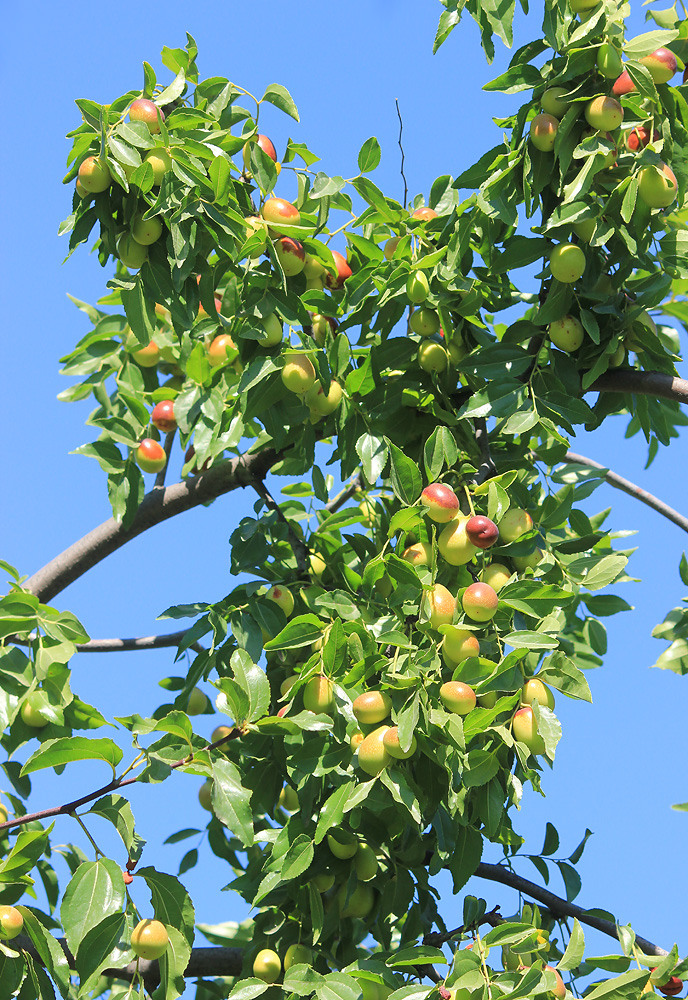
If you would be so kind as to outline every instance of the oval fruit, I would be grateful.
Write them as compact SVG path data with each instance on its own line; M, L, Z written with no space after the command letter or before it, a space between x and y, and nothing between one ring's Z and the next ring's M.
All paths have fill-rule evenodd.
M315 713L326 713L332 710L334 706L334 694L332 682L324 675L318 675L310 679L303 688L303 700L304 708Z
M530 751L533 755L542 755L545 751L544 741L537 731L537 725L534 713L530 705L517 710L514 715L512 721L512 730L514 738L519 742L523 743Z
M575 244L568 243L557 245L550 253L550 266L553 277L563 283L574 283L583 275L586 265L585 253Z
M474 690L468 685L462 682L454 681L450 681L443 684L440 688L440 697L445 708L452 713L463 716L468 714L476 705L476 696Z
M453 620L456 609L456 599L443 584L435 584L431 590L425 594L423 602L423 610L433 628L437 628L442 624L450 624Z
M363 739L358 750L358 763L362 770L371 776L376 776L389 766L393 759L384 745L384 735L390 727L383 724Z
M256 956L253 963L253 975L257 978L269 984L275 983L279 977L282 970L281 961L277 953L271 949L262 949Z
M359 847L359 843L353 834L346 830L342 829L335 829L327 833L327 840L330 850L334 856L342 860L347 860L354 857Z
M417 748L417 742L415 736L413 736L408 750L402 750L399 738L398 726L394 726L387 729L383 737L383 744L388 753L395 759L404 760L413 756Z
M470 518L463 516L449 522L440 534L438 540L438 546L440 554L445 561L453 566L464 565L472 560L480 550L468 537L467 528Z
M364 725L378 724L388 717L392 706L391 698L386 692L376 691L369 691L360 695L353 701L352 710L358 722Z
M347 900L346 895L347 888L345 884L339 892L338 897L341 916L346 917L363 918L367 917L373 908L375 898L373 889L365 883L359 883Z
M159 959L166 950L169 942L168 934L165 927L160 921L153 919L144 919L139 922L132 933L131 944L132 949L138 957L148 960Z
M575 317L569 316L566 316L554 321L549 325L548 332L551 342L560 349L567 352L571 352L578 349L583 343L585 336L585 332L583 326Z
M470 657L478 656L480 651L479 641L473 632L453 625L444 633L443 651L453 664L457 664Z
M517 540L525 533L531 530L533 526L533 522L531 517L528 512L521 508L515 507L511 507L504 515L499 523L499 530L501 539L505 543L510 543Z
M24 921L21 912L13 906L4 904L0 906L0 939L12 939L21 933Z
M549 152L553 150L558 129L559 121L552 114L542 113L535 116L532 120L530 126L530 140L534 147L540 151L545 152Z
M452 521L459 512L459 503L458 498L453 489L445 484L439 483L432 483L421 492L421 501L429 518L437 523L446 523Z
M676 198L678 189L677 180L673 171L666 163L661 163L656 166L652 165L641 169L638 176L638 193L644 202L651 208L665 208L670 206Z
M492 587L484 583L475 583L466 588L461 599L463 610L472 620L479 622L486 622L492 619L498 607L499 599L497 594Z
M549 688L542 682L538 679L534 677L526 681L522 687L521 696L521 705L531 705L534 700L540 705L552 710L554 709L555 701L554 696Z

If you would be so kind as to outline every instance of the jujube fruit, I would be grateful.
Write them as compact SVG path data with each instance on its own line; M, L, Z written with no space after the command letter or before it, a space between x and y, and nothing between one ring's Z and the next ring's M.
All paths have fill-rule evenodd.
M294 226L300 224L300 214L294 205L283 199L275 197L271 197L265 203L261 211L261 215L264 220L270 224L277 225L281 223Z
M313 364L308 356L304 354L295 354L287 357L281 372L282 382L288 390L300 395L305 395L314 384L316 379L316 373Z
M505 543L510 543L516 541L525 533L531 530L533 526L533 522L531 517L526 510L516 507L511 507L503 516L499 522L499 530L501 539Z
M292 944L287 948L283 964L285 972L289 970L292 966L297 964L312 965L313 959L313 952L307 946L300 944Z
M531 705L534 700L540 705L553 711L555 703L554 697L550 689L541 681L535 677L527 680L524 684L521 691L521 705Z
M498 562L492 562L481 571L479 575L480 581L490 585L498 593L509 581L512 575L511 571L503 564Z
M333 250L332 253L336 270L336 275L332 275L331 272L327 271L325 281L328 288L335 289L341 288L346 280L352 275L352 270L346 259L340 252Z
M453 620L456 609L456 599L443 584L435 584L431 590L425 594L423 604L424 612L433 628L437 628L442 624L450 624Z
M470 539L467 533L467 525L470 519L462 516L449 522L439 535L438 546L440 554L445 561L451 565L456 566L464 565L472 560L477 554L479 549Z
M452 624L444 634L443 651L453 663L457 664L470 657L479 655L480 648L478 639L473 632Z
M406 293L410 302L414 304L419 304L425 301L429 293L429 283L427 277L423 271L415 271L410 274L406 283Z
M386 725L382 725L366 736L359 746L358 755L358 764L364 772L372 776L376 776L390 764L393 759L385 747L383 740L385 734L390 727Z
M284 613L287 618L293 613L295 603L294 598L290 590L282 585L275 585L265 594L266 598L276 604Z
M342 860L347 860L353 858L359 847L359 843L353 834L346 830L340 829L331 830L327 835L327 842L331 852L336 857Z
M368 691L355 698L352 705L353 712L358 722L364 725L369 725L381 722L388 717L392 706L391 698L386 692L378 691Z
M375 898L373 889L367 883L359 883L349 897L348 902L346 899L346 885L343 886L338 895L341 916L346 917L363 918L367 917L373 908Z
M279 260L285 275L289 278L299 274L303 271L305 264L305 250L303 245L300 241L288 236L280 236L274 243L275 252Z
M285 785L281 790L278 799L278 805L289 812L297 812L300 807L299 797L297 792L291 785Z
M550 269L554 278L563 283L574 283L583 275L586 265L585 253L576 244L566 243L554 247L550 255Z
M428 373L434 372L439 374L447 370L448 364L448 354L446 349L440 344L432 342L425 342L420 345L418 353L418 361L421 368Z
M512 721L512 730L514 738L519 742L523 743L534 755L542 755L545 751L545 746L544 741L537 731L537 722L533 711L530 706L526 706L517 710L514 715Z
M458 498L453 489L445 484L439 483L432 483L421 492L421 501L425 508L428 516L437 523L446 523L452 520L459 512L459 503Z
M537 150L544 152L548 152L552 151L555 143L559 122L552 114L542 113L535 116L532 120L530 126L530 141Z
M0 939L12 939L21 933L24 921L21 912L13 906L4 904L0 906Z
M638 193L642 200L651 208L665 208L670 206L676 198L678 190L677 180L673 170L666 164L661 162L656 165L651 165L641 169L638 176Z
M160 121L164 122L165 118L164 112L160 109L149 99L141 98L133 101L129 109L129 115L130 121L143 122L147 124L151 133L157 135L160 131Z
M89 156L81 163L78 173L78 180L82 187L86 191L90 193L100 193L106 190L112 184L112 177L106 163L95 156Z
M612 131L621 125L624 115L623 108L614 98L606 96L600 96L592 99L587 105L584 112L586 120L591 127L599 131Z
M269 984L275 983L278 979L281 973L282 969L281 961L278 954L271 949L262 949L256 956L253 963L253 976Z
M379 870L379 863L375 852L371 847L366 844L360 844L353 860L354 868L359 881L364 882L372 880Z
M317 675L309 680L304 687L303 692L303 700L304 708L315 713L326 713L332 710L334 706L334 694L332 682L324 675Z
M462 682L456 681L450 681L443 684L440 688L440 697L443 704L450 712L463 716L468 714L476 706L476 696L474 690L468 685Z
M138 957L148 960L159 959L168 947L169 940L166 928L160 921L153 919L144 919L139 922L132 933L131 942L132 949Z
M440 327L440 322L438 313L434 310L426 308L415 309L410 318L409 324L412 331L420 336L427 337L437 333Z
M34 691L25 698L21 705L20 714L22 720L28 727L36 729L44 728L49 724L49 720L45 717L42 711L44 704L43 696L38 692Z
M383 734L383 744L388 753L394 758L400 760L408 759L415 754L417 747L417 742L415 736L412 737L408 750L404 751L401 746L399 737L398 726L392 726Z
M575 317L567 315L550 323L548 329L548 334L552 343L561 350L568 352L574 351L582 346L585 336L585 332L583 326Z
M498 607L499 599L497 594L492 587L484 583L475 583L467 587L462 596L461 601L464 612L473 620L479 622L487 622L493 617Z
M167 456L164 449L159 442L151 438L145 438L140 443L135 452L135 459L136 463L142 471L152 473L158 473L164 468L167 462Z
M468 519L465 528L466 534L471 543L480 549L484 550L491 547L498 541L499 535L499 531L497 525L488 517L481 515L476 515Z
M151 421L156 428L164 433L168 433L176 429L177 425L176 419L174 413L174 402L171 400L162 400L156 404L151 415Z

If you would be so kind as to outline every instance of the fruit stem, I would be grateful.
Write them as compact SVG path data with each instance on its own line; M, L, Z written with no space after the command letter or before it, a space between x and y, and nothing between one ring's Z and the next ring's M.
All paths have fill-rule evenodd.
M471 516L475 516L475 511L474 506L472 500L471 494L466 484L464 484L463 487L465 492L469 507Z
M70 814L72 818L76 820L89 840L95 851L97 861L99 855L104 858L106 857L105 853L100 849L88 830L81 818L76 812Z

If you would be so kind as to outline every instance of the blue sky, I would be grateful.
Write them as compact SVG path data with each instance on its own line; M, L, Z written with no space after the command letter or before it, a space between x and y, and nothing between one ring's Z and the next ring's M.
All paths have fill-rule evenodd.
M372 134L382 142L383 162L372 179L389 194L401 199L396 98L402 108L408 192L428 194L433 178L446 173L457 175L500 138L491 116L502 117L518 100L479 89L505 67L509 55L499 49L492 69L483 61L473 24L467 18L434 58L430 50L441 5L430 0L350 0L346 5L262 0L246 5L194 4L139 5L138 9L66 3L15 4L7 10L0 72L3 89L2 197L3 362L0 368L0 405L6 434L1 555L28 575L109 515L104 477L95 462L68 454L93 433L83 426L90 404L61 404L55 397L68 383L58 375L58 360L88 329L65 294L95 302L109 276L83 248L62 267L67 245L56 237L58 223L71 212L71 187L61 185L68 145L63 135L80 122L73 100L82 96L105 102L142 83L142 60L152 62L161 80L168 79L158 57L163 45L183 46L187 29L197 39L202 76L224 75L259 95L273 81L289 88L302 114L299 125L269 107L260 123L281 153L288 137L307 142L329 173L353 176L359 147ZM608 620L610 651L603 668L590 675L594 706L557 699L564 732L554 771L544 776L545 800L527 792L516 826L537 853L547 819L560 829L563 857L571 852L589 826L595 833L583 856L581 905L604 907L667 949L683 931L688 875L684 858L688 818L669 807L688 798L684 737L688 681L648 668L663 648L649 632L684 595L676 567L685 542L679 529L624 495L605 486L592 498L590 511L614 504L610 527L638 529L630 572L643 581L621 591L638 612ZM175 626L154 620L168 605L221 598L230 588L227 537L255 497L234 493L142 535L67 589L55 603L78 614L93 637L149 634ZM73 664L75 691L116 715L147 714L164 698L155 678L178 671L169 652L77 657ZM646 448L640 437L624 441L625 421L618 420L593 435L581 434L571 446L636 481L678 508L685 507L684 446L677 444L645 471ZM206 823L193 794L180 810L181 794L199 782L181 774L164 785L133 790L132 802L141 832L150 842L144 861L174 873L186 846L161 847L163 837L179 827ZM184 876L204 922L239 919L244 911L237 896L219 891L232 875L206 849L200 866ZM63 775L37 774L35 808L60 802L106 780L96 767L76 764ZM510 914L516 906L515 895L477 879L469 888ZM442 908L450 925L460 923L460 905L444 882ZM61 818L56 837L81 842L77 827ZM537 35L536 18L527 31L519 17L517 44ZM293 198L292 180L283 179L276 193ZM612 952L613 943L597 938L593 951ZM219 719L206 716L198 726L209 734ZM520 873L538 879L526 861ZM103 844L114 843L102 827Z

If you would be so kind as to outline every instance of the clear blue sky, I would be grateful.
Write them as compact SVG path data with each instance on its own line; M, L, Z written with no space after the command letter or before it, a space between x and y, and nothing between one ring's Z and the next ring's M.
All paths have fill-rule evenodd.
M2 275L3 354L0 369L0 405L6 433L1 555L27 575L109 515L104 477L95 462L68 453L95 434L83 426L90 404L59 404L55 397L68 383L58 375L58 360L88 328L65 294L95 302L110 275L83 249L61 267L67 244L56 237L58 223L71 212L71 188L61 186L68 144L63 135L80 122L73 100L81 96L105 102L142 83L142 60L149 60L166 80L158 55L163 45L183 46L187 29L198 41L201 75L224 75L257 94L271 81L287 85L301 112L300 126L269 108L260 123L281 153L288 136L309 143L330 173L353 176L360 144L376 134L384 155L374 179L387 193L401 199L395 97L402 108L409 194L427 193L435 176L457 175L500 138L493 120L514 107L517 99L486 93L479 88L504 68L509 57L500 49L493 69L486 66L468 17L434 58L430 52L441 5L430 0L352 0L339 6L304 0L259 0L251 4L139 4L136 9L66 3L13 4L6 12L0 71L2 78ZM545 801L529 792L515 824L537 853L547 819L562 833L562 858L571 852L588 826L595 832L583 858L580 905L605 907L645 936L668 947L685 931L684 903L688 890L685 851L688 816L670 811L670 804L688 799L685 753L686 680L648 668L663 647L649 632L684 595L676 568L684 540L678 528L606 486L595 495L590 510L615 505L610 527L639 529L630 572L644 582L622 589L638 613L609 620L610 651L603 668L590 675L594 706L557 699L564 732L553 773L544 775ZM233 526L255 499L235 493L155 529L126 546L60 595L55 604L77 613L93 637L149 634L175 626L154 620L170 604L221 598L230 588L227 541ZM77 657L74 663L73 689L115 715L148 714L163 698L155 678L179 672L166 652ZM573 448L607 464L680 509L686 503L685 446L679 443L644 472L646 449L640 437L624 442L624 420L576 441ZM160 847L162 839L176 828L206 822L195 802L196 779L183 775L132 794L140 832L151 842L143 861L174 873L186 846ZM200 866L184 876L204 922L240 919L245 911L236 895L219 891L232 875L205 849ZM107 776L86 764L71 766L61 778L44 772L35 778L35 809L92 789ZM513 913L515 895L477 880L470 890ZM460 923L460 904L444 884L443 911L449 924ZM60 818L56 838L81 842L76 825ZM520 17L517 44L537 34L535 17L526 34ZM612 952L614 942L597 939L596 954ZM206 717L199 725L208 735L218 720ZM295 194L287 180L277 191L288 198ZM523 861L521 874L537 879L536 871ZM103 844L115 843L102 827Z

